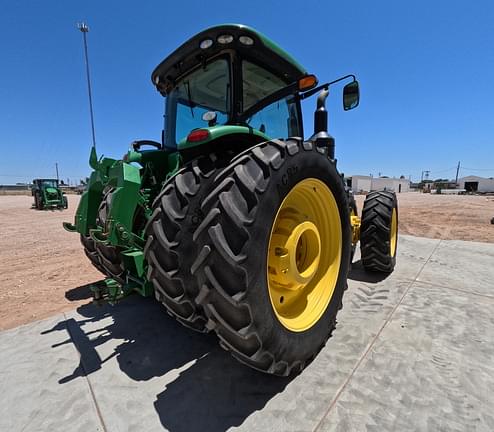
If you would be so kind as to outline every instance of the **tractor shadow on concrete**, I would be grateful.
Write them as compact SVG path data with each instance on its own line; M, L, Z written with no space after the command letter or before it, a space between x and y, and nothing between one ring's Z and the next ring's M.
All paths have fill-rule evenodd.
M391 273L374 273L365 271L365 270L360 259L354 262L353 262L350 270L348 276L349 279L356 281L371 283L377 283L381 282L387 278Z
M80 354L80 364L76 365L73 373L59 380L62 385L76 378L98 373L97 381L104 380L114 369L115 362L110 360L115 358L119 368L123 373L118 379L124 386L128 379L140 382L163 376L171 371L179 369L178 376L173 378L156 397L154 407L163 426L170 431L222 431L241 424L254 412L263 408L269 400L286 387L291 379L268 376L242 365L220 348L216 337L211 334L205 335L188 330L166 314L163 307L153 299L145 299L135 295L114 306L89 304L80 306L77 310L78 314L58 323L45 333L65 329L71 336L61 344L73 343ZM84 298L88 286L83 286L67 292L67 298ZM144 383L141 391L147 392ZM102 358L101 352L106 352L106 357Z

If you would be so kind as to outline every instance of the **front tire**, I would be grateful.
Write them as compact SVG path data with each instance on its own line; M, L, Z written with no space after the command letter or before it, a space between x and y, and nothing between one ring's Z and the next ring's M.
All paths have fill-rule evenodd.
M39 210L43 210L44 208L43 200L41 196L41 194L37 194L37 209Z
M348 198L349 206L350 219L354 216L358 216L358 212L355 198L354 197L353 193L348 192L347 194ZM351 249L350 266L352 265L355 252L357 247L358 239L358 232L357 234L353 233L353 226L352 228L352 245Z
M87 257L94 267L104 275L107 276L106 272L101 263L98 252L96 249L95 242L89 235L80 235L81 244L83 245L84 251Z
M97 251L99 256L100 264L104 270L104 272L108 277L113 279L122 285L126 283L126 272L120 255L120 251L118 247L100 242L94 242ZM112 194L115 189L109 188L105 193L99 207L96 220L96 225L105 228L109 209L111 206Z
M394 269L396 262L396 258L398 235L398 211L397 198L395 193L390 191L376 191L368 194L365 200L362 212L361 233L360 237L361 257L363 267L368 271L372 272L391 273Z
M335 326L337 312L341 308L343 292L346 286L351 250L351 235L348 203L344 186L333 161L329 159L325 150L309 142L290 139L286 141L270 141L256 146L241 154L215 180L216 187L205 199L202 208L206 216L194 235L200 251L192 267L201 289L196 300L204 309L208 318L207 327L215 330L223 348L229 350L236 359L260 371L284 376L301 371L317 354L325 344Z

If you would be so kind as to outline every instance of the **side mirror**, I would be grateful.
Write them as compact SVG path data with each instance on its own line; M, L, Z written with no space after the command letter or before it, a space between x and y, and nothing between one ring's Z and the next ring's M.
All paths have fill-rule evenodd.
M356 80L344 86L343 93L343 105L345 111L350 110L357 107L359 103L359 84Z

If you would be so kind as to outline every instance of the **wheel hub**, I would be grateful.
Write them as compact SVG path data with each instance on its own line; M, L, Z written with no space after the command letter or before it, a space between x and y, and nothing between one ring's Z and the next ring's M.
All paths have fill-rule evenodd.
M274 284L289 290L296 290L305 286L311 281L317 271L320 259L321 241L318 229L315 224L309 221L298 223L291 217L286 217L281 215L278 225L278 233L272 235L270 266L272 270L270 280Z

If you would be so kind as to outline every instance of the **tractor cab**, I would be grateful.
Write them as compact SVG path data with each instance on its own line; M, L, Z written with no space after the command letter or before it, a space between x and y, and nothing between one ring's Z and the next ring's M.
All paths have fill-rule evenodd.
M159 64L152 74L152 81L160 93L166 97L164 145L166 149L184 151L215 140L215 145L223 136L231 142L231 136L236 135L238 145L250 145L272 138L286 138L290 136L304 136L298 92L312 88L317 84L316 76L308 75L305 69L286 52L269 39L251 28L241 25L220 25L201 32L190 39Z
M45 188L58 189L59 185L57 179L34 179L33 182L33 189L43 189Z

